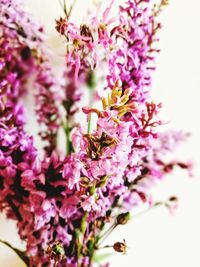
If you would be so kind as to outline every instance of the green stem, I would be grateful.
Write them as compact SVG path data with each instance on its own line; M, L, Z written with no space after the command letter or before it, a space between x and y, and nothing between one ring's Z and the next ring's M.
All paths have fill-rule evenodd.
M64 12L68 18L67 5L66 7L66 2L67 1L63 0L63 8Z
M82 249L84 245L84 240L87 227L87 224L88 212L84 212L81 223L80 227L81 228L76 230L76 234L77 250L77 259L78 267L81 267L81 265L80 261L82 256L81 253Z
M74 1L70 7L68 12L67 7L66 0L60 1L62 0L58 0L61 7L63 11L66 16L66 17L68 20L70 16L76 2L76 0L74 0Z
M71 147L70 135L69 124L67 119L65 131L66 135L66 151L67 155L69 155L71 151L70 145Z
M100 249L111 248L114 246L112 245L105 245L107 246L99 247L98 246L98 251Z
M151 207L138 213L133 216L131 220L132 220L149 212L155 208L162 205L165 205L165 202L159 201L161 202L157 202Z
M75 240L74 249L74 253L76 254L78 266L79 267L79 260L81 255L80 240L80 231L79 229L75 229Z
M66 137L66 154L68 155L72 153L73 151L72 143L71 141L70 134L70 130L69 121L68 123L69 119L67 117L66 119L66 123L64 122L62 122L62 126L64 130Z
M93 101L93 91L91 90L89 90L89 107L92 107ZM87 128L88 135L90 133L91 129L91 124L92 116L90 113L88 116L88 130Z
M88 127L87 132L89 135L91 128L91 114L89 114L88 117Z
M72 5L71 5L70 9L68 13L68 14L67 18L68 16L68 20L71 15L73 9L75 5L77 0L74 0Z

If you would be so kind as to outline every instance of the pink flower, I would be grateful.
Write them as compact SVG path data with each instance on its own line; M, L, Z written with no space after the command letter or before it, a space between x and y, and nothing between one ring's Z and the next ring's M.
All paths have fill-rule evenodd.
M83 167L80 161L74 157L69 157L71 158L68 158L66 163L64 164L63 173L63 179L64 177L67 181L69 189L73 189L76 184L77 187L80 179L80 174Z
M87 197L86 198L82 203L81 205L84 210L85 211L89 212L98 210L98 206L95 199L95 198L94 194L93 196Z

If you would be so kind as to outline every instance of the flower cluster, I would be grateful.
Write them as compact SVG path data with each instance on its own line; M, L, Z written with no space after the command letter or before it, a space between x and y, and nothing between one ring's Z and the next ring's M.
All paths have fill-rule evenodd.
M130 209L145 203L151 207L159 204L154 202L149 190L156 180L160 180L176 166L187 170L191 165L179 161L165 159L165 154L172 151L173 140L186 139L178 134L160 134L157 129L161 122L157 116L162 105L153 103L148 90L151 84L151 72L154 68L154 53L158 50L152 47L156 39L156 33L160 26L157 22L157 15L166 1L160 1L158 5L152 6L149 0L130 0L119 8L119 14L113 17L110 16L114 0L99 18L91 18L91 27L83 23L79 28L70 21L69 15L66 11L66 17L56 21L56 29L67 40L67 69L64 76L67 80L64 86L57 83L50 65L44 44L43 29L32 20L29 15L21 9L21 2L12 0L0 0L0 168L0 209L6 212L8 217L16 220L20 238L26 242L26 256L28 266L53 266L86 267L93 266L94 255L110 232L117 226L126 224L130 218ZM90 123L92 113L98 117L93 131L79 123L76 128L72 121L82 94L80 88L88 87L94 91L96 86L94 76L100 65L105 67L104 79L105 89L102 85L102 108L97 109L94 105L81 108ZM40 159L32 137L25 132L24 104L21 99L31 86L32 80L35 88L36 114L43 127L40 135L45 143L45 152L42 159ZM59 127L64 127L67 141L67 152L65 156L59 154L56 142ZM113 243L112 248L117 252L125 254L127 245L125 241ZM65 107L65 118L62 124L58 104ZM177 198L173 197L163 204L170 208ZM59 91L64 91L63 98L59 97Z
M108 87L112 88L113 84L119 79L123 87L132 89L131 95L133 99L141 103L146 101L149 91L149 87L151 84L151 73L155 68L154 63L155 53L160 51L154 47L154 43L158 40L156 34L162 25L156 21L155 18L166 3L163 1L159 1L156 5L151 2L153 1L133 1L129 0L125 5L121 6L119 10L120 14L119 21L120 21L119 25L112 29L112 34L117 42L116 46L109 55L109 72L107 77Z
M56 135L59 124L59 115L58 108L55 103L57 102L58 98L56 91L58 86L55 78L49 65L47 49L43 46L44 37L43 28L33 20L32 21L31 16L21 9L22 1L1 1L0 19L1 53L0 57L1 59L1 72L2 86L12 87L11 88L8 97L9 99L13 98L13 102L19 102L21 96L27 92L27 83L33 82L34 92L36 104L36 114L38 118L38 122L42 125L42 129L40 133L41 137L45 140L47 140L46 149L49 154L56 146ZM34 78L31 82L30 75ZM8 94L8 89L6 89L6 93ZM5 85L6 81L9 85Z

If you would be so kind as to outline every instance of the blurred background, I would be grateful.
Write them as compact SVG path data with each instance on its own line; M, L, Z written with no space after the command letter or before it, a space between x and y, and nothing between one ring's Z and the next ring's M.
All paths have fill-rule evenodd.
M178 149L177 154L180 158L194 160L194 177L188 178L184 172L177 170L154 189L156 198L163 200L172 195L177 195L179 199L179 207L175 215L171 216L162 206L132 220L128 225L119 227L110 237L107 242L108 244L125 239L128 245L127 254L123 256L114 253L110 260L112 267L126 266L131 267L135 266L140 267L152 266L157 267L180 267L200 267L200 198L200 118L200 39L200 0L180 1L171 0L169 5L161 16L163 27L160 33L160 44L161 52L157 57L157 68L153 80L152 93L155 101L163 103L163 110L160 117L169 122L164 128L180 129L193 134L188 142ZM60 68L64 47L64 42L54 29L55 19L63 14L58 0L26 0L27 10L34 14L46 28L48 44L53 51L53 60L55 68ZM23 244L19 240L14 223L5 219L3 215L0 215L0 239L8 241L14 246L23 248ZM20 267L24 266L14 253L4 246L0 244L0 267ZM86 14L86 10L93 0L78 0L73 13L73 18L78 21ZM109 0L101 0L107 4Z

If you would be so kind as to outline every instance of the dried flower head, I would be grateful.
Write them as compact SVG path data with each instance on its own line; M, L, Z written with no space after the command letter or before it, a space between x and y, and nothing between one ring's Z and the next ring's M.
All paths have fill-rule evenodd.
M125 212L127 213L122 213L117 216L116 223L118 225L123 225L127 224L127 223L130 219L130 212Z
M126 254L127 248L127 246L125 240L122 241L124 242L117 242L113 245L113 249L117 252L124 254Z

